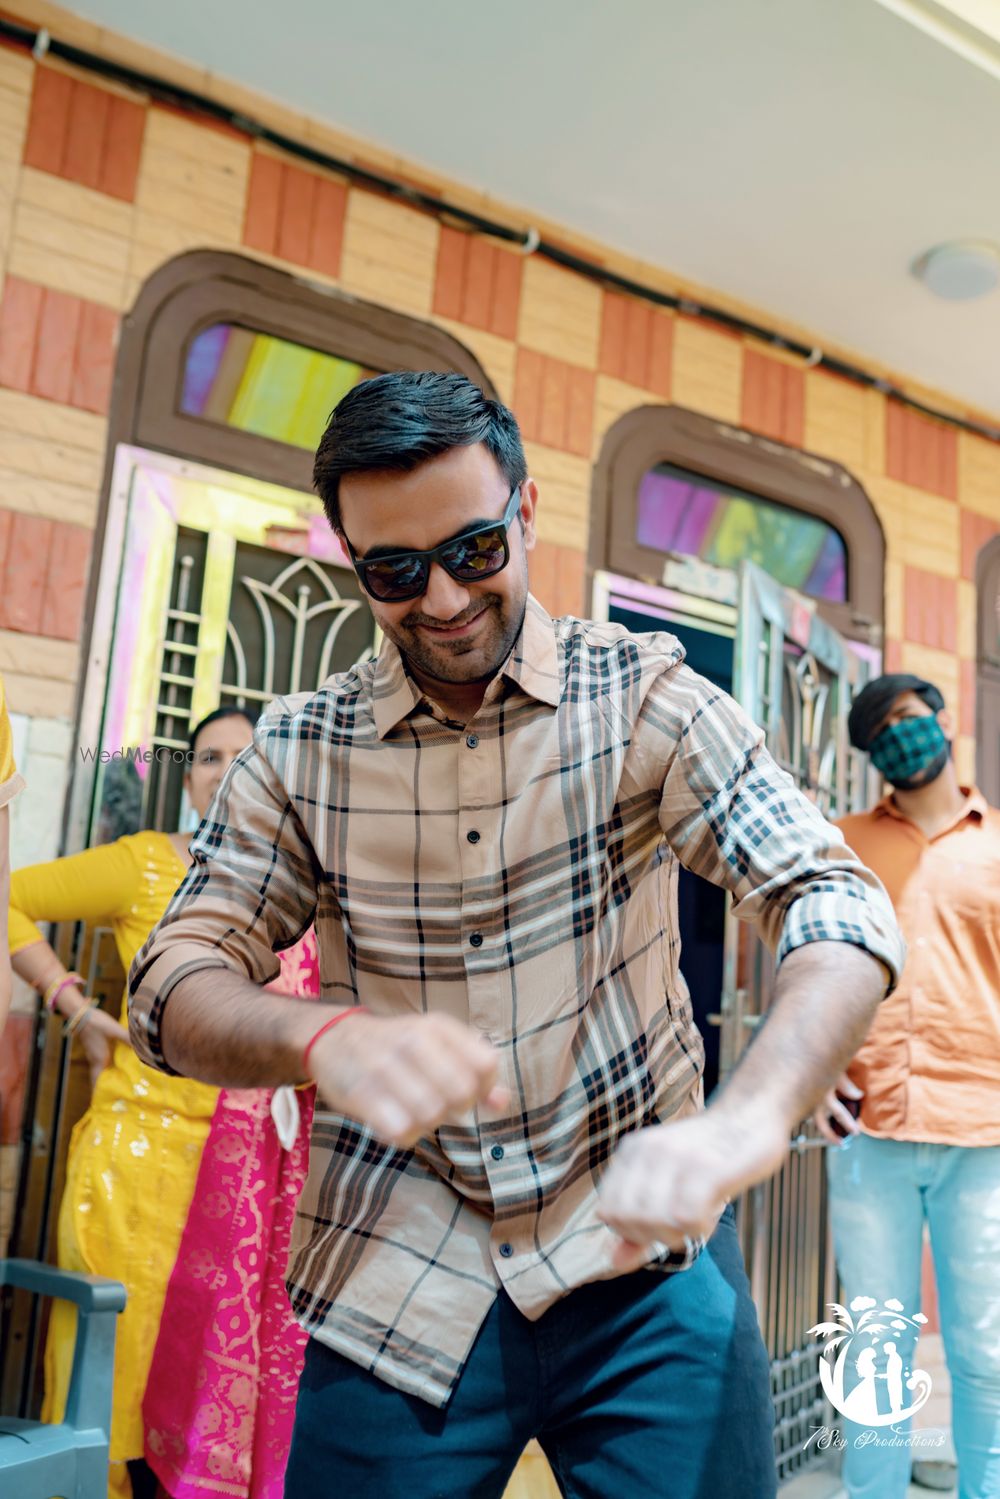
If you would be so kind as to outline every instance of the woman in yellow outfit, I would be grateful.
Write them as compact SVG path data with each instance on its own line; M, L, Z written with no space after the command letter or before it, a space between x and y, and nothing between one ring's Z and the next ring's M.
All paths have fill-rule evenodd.
M0 678L0 902L9 898L9 805L24 786L23 778L18 774L14 759L12 737L2 680ZM0 1035L2 1035L9 1010L11 997L11 980L6 933L0 928Z
M166 908L190 863L186 835L146 830L72 856L19 870L11 878L9 933L12 966L71 1019L80 1011L76 1027L94 1069L100 1066L90 1107L72 1134L58 1228L58 1261L63 1268L107 1275L124 1283L129 1297L117 1329L109 1491L113 1499L145 1499L155 1493L156 1482L143 1459L142 1401L169 1278L175 1262L219 1090L212 1086L155 1072L138 1061L117 1021L90 1006L38 929L36 922L75 921L111 926L124 970ZM194 810L203 817L229 764L252 740L252 720L239 709L223 709L205 719L195 732L185 784ZM75 1310L64 1303L55 1303L46 1351L46 1420L62 1419L75 1341ZM108 1038L116 1041L109 1061Z

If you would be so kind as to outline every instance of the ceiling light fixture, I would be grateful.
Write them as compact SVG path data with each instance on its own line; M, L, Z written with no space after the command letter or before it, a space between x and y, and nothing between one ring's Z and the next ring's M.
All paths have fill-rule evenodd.
M1000 248L988 242L970 240L945 243L924 253L913 262L910 272L936 295L949 300L968 300L981 297L994 290L1000 280Z

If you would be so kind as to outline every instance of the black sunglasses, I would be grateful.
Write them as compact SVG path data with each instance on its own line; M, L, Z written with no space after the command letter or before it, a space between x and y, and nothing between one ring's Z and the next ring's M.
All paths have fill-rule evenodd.
M477 582L496 575L506 567L510 558L508 531L520 507L520 483L514 488L501 520L481 523L435 548L425 551L406 551L380 556L371 560L359 559L349 541L344 537L353 565L363 586L372 597L385 602L402 602L423 595L427 590L432 562L437 562L458 582Z

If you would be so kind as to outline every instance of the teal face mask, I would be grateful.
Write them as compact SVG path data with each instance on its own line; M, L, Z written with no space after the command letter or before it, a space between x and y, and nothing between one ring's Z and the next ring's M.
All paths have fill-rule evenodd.
M905 719L882 730L868 747L872 763L893 786L901 790L914 790L929 784L939 776L950 758L951 747L935 715Z

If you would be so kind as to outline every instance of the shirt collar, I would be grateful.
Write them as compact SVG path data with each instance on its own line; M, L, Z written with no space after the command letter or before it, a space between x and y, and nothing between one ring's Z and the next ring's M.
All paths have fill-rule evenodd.
M941 832L950 831L969 818L973 818L980 824L984 822L988 809L988 803L978 787L959 787L965 799L964 803L952 824ZM910 825L910 821L894 802L892 793L888 793L876 806L874 810L876 816L888 816Z
M529 593L523 625L510 655L498 674L519 686L526 694L554 708L561 700L561 683L554 622L542 607ZM383 640L376 663L373 688L375 725L378 738L383 740L422 700L422 693L405 668L401 654L393 642L386 636Z
M561 681L555 631L553 620L533 596L529 594L522 629L501 674L519 686L526 694L551 707L557 707L561 699Z
M421 702L421 693L405 670L399 650L388 636L383 636L374 674L373 695L373 709L377 736L381 740Z

